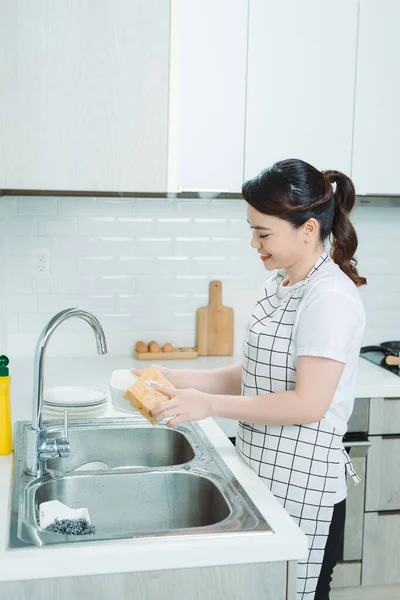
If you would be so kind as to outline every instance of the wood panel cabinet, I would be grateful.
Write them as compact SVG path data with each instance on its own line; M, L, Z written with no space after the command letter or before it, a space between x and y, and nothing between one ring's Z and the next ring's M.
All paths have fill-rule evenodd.
M396 0L360 0L360 11L354 130L353 170L352 175L358 194L400 194L400 184L398 175L400 164L398 148L400 136L400 118L399 114L400 96L400 38L398 34L400 18L400 3Z
M3 0L0 4L0 66L2 89L0 100L0 187L15 189L166 192L167 178L167 154L170 18L170 0L81 0L77 2L56 2L49 0Z
M400 434L400 398L375 398L371 400L370 405L369 434L371 435L394 434Z
M247 42L248 0L186 0L173 0L171 18L171 74L169 138L169 190L217 190L229 192L240 192L243 178Z
M394 513L380 514L375 512L365 514L364 523L364 542L362 572L362 585L382 585L400 582L400 554L399 550L400 528L400 514Z
M350 174L351 164L358 8L358 0L280 0L250 0L245 159L245 178L253 177L263 168L285 158L300 158L321 169L333 168Z
M372 444L368 451L367 460L366 492L365 511L381 511L400 510L400 471L399 467L400 445L400 436L396 437L371 436L370 440Z

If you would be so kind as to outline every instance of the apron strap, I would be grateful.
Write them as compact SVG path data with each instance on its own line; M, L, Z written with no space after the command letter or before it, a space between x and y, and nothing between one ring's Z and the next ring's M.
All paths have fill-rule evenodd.
M354 486L358 485L361 481L360 477L357 474L354 468L350 458L345 448L342 449L345 459L345 466L347 474L351 477Z

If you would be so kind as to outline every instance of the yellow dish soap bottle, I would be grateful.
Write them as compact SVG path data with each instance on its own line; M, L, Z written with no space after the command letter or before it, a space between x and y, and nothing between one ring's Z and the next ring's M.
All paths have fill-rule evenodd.
M1 354L0 359L0 455L9 455L12 451L12 425L11 414L10 391L10 387L11 379L8 368L9 360L7 356Z

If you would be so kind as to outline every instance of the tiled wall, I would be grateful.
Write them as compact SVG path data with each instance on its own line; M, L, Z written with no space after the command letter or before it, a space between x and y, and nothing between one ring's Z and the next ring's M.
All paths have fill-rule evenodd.
M250 233L245 216L245 202L238 200L129 199L73 197L2 197L0 201L0 218L3 222L4 248L7 270L0 270L0 330L1 340L7 333L9 353L13 356L32 356L40 330L55 313L67 307L76 306L94 312L105 329L110 353L128 355L137 339L191 346L195 344L195 310L208 303L208 284L211 279L221 279L224 287L223 303L235 309L235 351L240 353L244 331L255 299L265 277L264 269L250 246ZM400 338L399 300L400 296L400 265L397 259L400 249L400 207L359 207L354 215L360 242L358 255L360 271L369 278L369 286L362 291L369 321L364 343ZM49 355L95 354L95 344L89 326L81 320L64 322L49 344ZM50 247L50 278L34 276L34 247ZM0 267L3 245L0 240ZM1 323L2 311L6 322Z

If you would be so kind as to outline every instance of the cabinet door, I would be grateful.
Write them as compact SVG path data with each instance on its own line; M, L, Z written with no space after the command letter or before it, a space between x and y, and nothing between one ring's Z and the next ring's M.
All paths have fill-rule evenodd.
M0 69L3 85L0 100L0 186L19 189L106 191L166 191L167 149L170 4L168 0L85 0L66 2L46 0L3 0L0 4Z
M248 0L173 0L171 15L171 69L169 147L169 167L168 190L218 190L232 192L240 192L243 180L244 130L248 7Z
M343 562L344 563L339 563L335 566L332 577L332 582L331 584L332 588L338 588L347 587L360 586L361 580L361 561L354 561L349 563Z
M360 0L360 13L355 112L354 135L353 177L358 194L400 194L399 163L400 115L399 111L400 99L400 37L398 33L400 18L400 3L396 0Z
M400 434L400 398L373 398L370 402L369 433L371 435L394 434Z
M298 158L309 162L319 169L338 169L350 175L353 119L358 0L273 0L250 0L245 166L245 178L252 177L265 167L285 158Z
M366 490L365 511L377 511L400 510L400 486L399 467L400 445L400 436L392 437L371 436L370 440L372 443L368 451L367 460Z
M398 548L400 536L400 514L393 513L389 513L381 515L378 513L366 513L364 520L364 539L362 573L361 585L382 585L400 582L400 553Z

